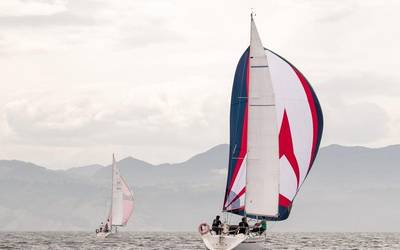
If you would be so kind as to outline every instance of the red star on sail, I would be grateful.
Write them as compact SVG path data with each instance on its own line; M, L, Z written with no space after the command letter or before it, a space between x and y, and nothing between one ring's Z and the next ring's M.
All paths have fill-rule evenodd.
M284 110L283 118L280 131L279 134L279 156L280 160L284 155L286 157L292 168L295 174L297 182L297 188L299 187L300 175L299 170L299 166L294 152L291 131L289 121L287 115L286 110Z

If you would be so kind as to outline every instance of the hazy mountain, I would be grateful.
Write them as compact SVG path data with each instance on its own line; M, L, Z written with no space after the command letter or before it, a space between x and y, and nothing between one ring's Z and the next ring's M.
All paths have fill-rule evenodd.
M297 230L322 231L400 231L400 202L398 198L400 194L400 146L398 145L375 149L360 147L344 147L337 145L332 145L321 149L316 163L300 193L296 199L292 214L289 220L282 225L282 229Z
M218 171L218 169L224 170L226 168L227 156L227 145L219 145L203 153L197 155L184 162L175 164L163 164L155 166L140 160L135 159L131 157L125 158L118 162L118 165L123 175L137 186L144 186L161 185L183 183L205 183L203 182L209 183L210 179L215 180L215 175L221 175L221 171ZM109 180L111 172L110 165L96 172L93 176L93 178L100 179L105 179Z
M95 164L91 165L71 168L67 170L66 169L66 173L71 175L74 176L87 177L91 177L97 173L101 168L104 168L104 166L97 164Z
M280 231L399 231L400 217L400 203L397 199L400 193L400 145L376 149L361 147L345 147L337 145L332 145L321 149L313 169L296 199L291 215L287 221L273 224L271 230ZM110 195L111 170L109 166L94 165L74 168L63 171L54 171L29 163L18 161L0 161L0 222L3 230L92 230L107 215ZM175 164L163 164L155 166L140 160L130 157L120 160L118 164L122 173L134 191L136 206L134 216L128 228L130 230L195 230L200 222L211 220L213 216L221 210L223 194L225 186L228 145L219 145L184 162Z

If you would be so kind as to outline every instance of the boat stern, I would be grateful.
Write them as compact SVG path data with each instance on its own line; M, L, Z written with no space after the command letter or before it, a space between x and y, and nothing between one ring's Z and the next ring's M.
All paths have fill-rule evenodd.
M208 233L201 236L204 243L209 250L231 250L238 246L239 245L248 238L244 235L243 234L233 235L216 235L209 233Z

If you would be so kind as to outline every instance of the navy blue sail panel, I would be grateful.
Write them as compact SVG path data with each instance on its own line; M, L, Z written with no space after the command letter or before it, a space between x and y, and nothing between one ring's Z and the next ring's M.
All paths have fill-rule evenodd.
M243 166L244 159L247 152L247 112L248 90L248 71L249 47L241 57L238 63L235 74L231 98L230 121L230 135L229 162L226 189L223 210L237 214L241 214L244 209L244 202L245 184L239 179L238 174Z

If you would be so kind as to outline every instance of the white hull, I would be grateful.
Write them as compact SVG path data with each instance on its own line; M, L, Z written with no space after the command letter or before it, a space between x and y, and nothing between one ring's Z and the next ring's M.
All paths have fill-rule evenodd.
M247 239L247 236L242 234L234 235L214 235L210 233L201 236L208 250L231 250L238 246L239 244Z
M250 237L239 245L235 250L257 250L266 249L265 242L265 237L263 236L259 236L252 238Z
M206 233L208 234L202 235L202 239L208 250L214 250L258 250L266 248L264 244L265 242L265 237L261 236L253 237L241 234L233 235L214 235L210 233Z
M216 235L209 233L201 236L202 239L208 250L214 250L256 250L265 249L265 237L263 236L252 237L247 235L242 234L232 235Z
M101 238L106 238L110 236L111 234L111 232L106 232L108 233L104 232L98 232L100 233L96 233L96 237Z

